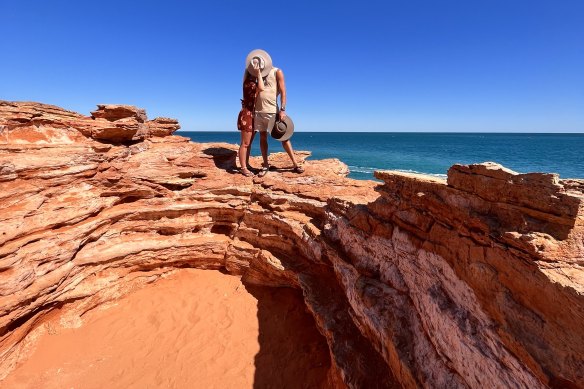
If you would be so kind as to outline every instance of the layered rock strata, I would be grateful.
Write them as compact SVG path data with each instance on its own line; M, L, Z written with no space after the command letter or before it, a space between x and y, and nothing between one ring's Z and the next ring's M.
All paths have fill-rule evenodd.
M361 388L390 387L518 387L584 387L584 271L584 182L577 180L560 180L556 174L518 174L492 163L451 167L446 180L397 172L376 172L379 182L347 179L348 168L338 160L305 161L305 174L293 174L283 154L272 154L272 164L278 168L263 178L247 178L235 172L236 147L228 144L200 144L172 134L179 126L173 119L147 120L145 111L128 106L102 105L89 117L44 104L0 102L0 376L6 376L24 354L39 323L57 307L67 306L70 323L77 323L79 315L181 267L220 269L241 276L245 283L300 289L318 327L328 342L333 367L330 374L332 386Z
M36 103L14 103L0 100L0 126L4 126L0 136L0 140L3 144L36 143L69 144L86 141L86 137L110 143L119 143L142 140L154 137L163 137L171 134L180 128L177 120L168 118L156 118L148 121L145 110L131 106L121 105L98 105L96 111L91 112L91 117L86 116L54 106Z

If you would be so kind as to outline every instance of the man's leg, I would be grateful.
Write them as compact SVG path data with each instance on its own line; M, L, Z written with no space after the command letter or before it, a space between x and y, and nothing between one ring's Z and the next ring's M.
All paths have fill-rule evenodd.
M263 131L261 132L260 133L260 147L263 160L263 164L264 168L269 166L268 159L268 135L267 131Z
M255 115L254 126L254 130L260 132L260 148L263 160L263 166L267 168L269 166L268 159L268 140L267 136L268 136L267 130L269 119L266 115L262 113L256 112Z
M290 140L287 140L282 142L282 145L285 150L289 156L292 161L294 167L296 168L299 166L298 165L295 158L292 146Z

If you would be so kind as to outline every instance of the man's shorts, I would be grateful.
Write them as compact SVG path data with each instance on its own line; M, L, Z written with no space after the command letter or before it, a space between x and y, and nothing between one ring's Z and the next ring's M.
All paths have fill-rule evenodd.
M255 113L254 122L254 131L264 132L268 131L268 126L271 119L275 117L276 113L267 113L257 112Z

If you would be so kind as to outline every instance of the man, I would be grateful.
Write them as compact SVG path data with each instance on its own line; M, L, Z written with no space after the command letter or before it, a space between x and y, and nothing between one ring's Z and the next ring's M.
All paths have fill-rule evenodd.
M282 122L286 116L286 105L287 101L285 81L283 71L273 66L263 78L263 89L258 92L255 105L254 130L260 132L260 147L263 160L262 169L257 176L263 176L269 171L268 152L268 133L272 130L269 126L274 123L273 117L277 114ZM290 140L284 140L281 144L289 156L293 164L293 171L297 173L304 173L303 169L296 161ZM262 61L271 65L271 59L267 53L262 50L254 50L250 55L254 54L258 56L263 55ZM280 95L280 108L278 111L277 96Z

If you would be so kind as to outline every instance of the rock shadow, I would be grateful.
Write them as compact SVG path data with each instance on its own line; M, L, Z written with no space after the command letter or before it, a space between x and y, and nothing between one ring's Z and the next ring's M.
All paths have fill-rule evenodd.
M326 340L318 331L313 317L306 309L302 295L299 291L289 288L280 288L251 285L246 285L246 290L258 300L258 314L259 330L258 341L261 348L255 358L254 389L273 388L326 388L331 387L327 381L331 363L329 350Z
M214 163L217 168L225 170L229 172L237 172L236 160L237 156L237 151L230 149L226 147L210 147L203 150L203 153L206 155L212 156Z

